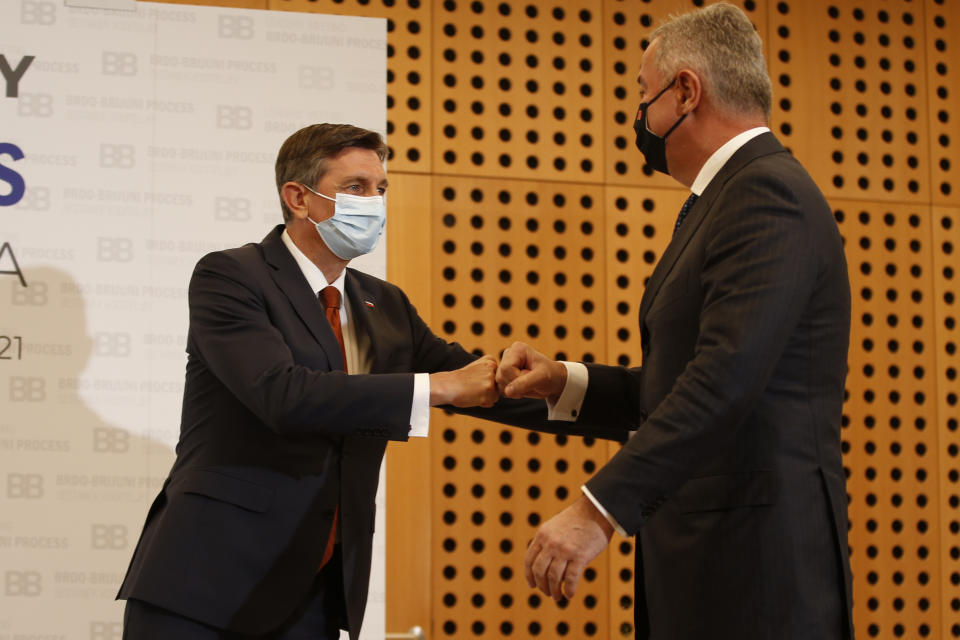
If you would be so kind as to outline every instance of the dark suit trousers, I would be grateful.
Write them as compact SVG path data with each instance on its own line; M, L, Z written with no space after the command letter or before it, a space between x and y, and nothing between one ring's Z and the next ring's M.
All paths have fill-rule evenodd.
M310 591L304 601L281 628L266 635L251 636L216 629L139 600L129 599L126 605L124 619L123 640L246 640L338 640L341 626L345 626L346 619L340 546L336 545L332 560L319 573Z

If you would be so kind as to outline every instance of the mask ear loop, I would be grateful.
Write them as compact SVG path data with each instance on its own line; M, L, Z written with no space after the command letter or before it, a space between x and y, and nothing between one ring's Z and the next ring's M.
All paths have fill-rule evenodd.
M307 185L302 183L298 183L312 193L318 196L334 202L336 202L336 198L330 198L330 197L316 191ZM312 220L308 214L307 219L308 220L315 225L320 224Z
M332 198L316 191L312 188L305 184L301 183L301 185L312 193L318 196L335 202L337 198Z
M658 99L669 89L676 83L677 76L674 76L670 83L663 87L653 98L648 101L644 101L639 104L637 115L634 120L639 120L641 114L645 114L650 105ZM663 138L665 139L681 121L685 118L687 114L683 114L679 120L664 134ZM645 127L649 133L654 133L647 127Z
M677 128L683 120L687 117L688 113L684 113L675 123L674 125L670 127L663 137L664 140L671 134L673 130Z

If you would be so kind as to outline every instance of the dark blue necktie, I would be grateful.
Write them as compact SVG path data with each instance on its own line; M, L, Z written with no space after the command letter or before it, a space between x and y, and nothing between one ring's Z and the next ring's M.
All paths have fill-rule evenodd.
M675 235L680 226L690 210L698 198L697 194L691 193L682 206L676 221L673 233Z

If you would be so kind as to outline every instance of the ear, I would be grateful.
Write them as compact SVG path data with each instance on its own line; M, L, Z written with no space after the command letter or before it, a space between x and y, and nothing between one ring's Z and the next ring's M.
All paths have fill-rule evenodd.
M305 219L307 215L307 207L304 196L306 191L299 183L293 182L286 182L281 187L280 196L295 219Z
M676 76L677 89L675 93L677 97L677 115L689 113L698 107L703 97L703 86L700 78L695 72L689 69L682 69Z

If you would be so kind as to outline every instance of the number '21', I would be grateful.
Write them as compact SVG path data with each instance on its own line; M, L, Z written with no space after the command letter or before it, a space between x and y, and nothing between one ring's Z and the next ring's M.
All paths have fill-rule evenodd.
M22 340L20 336L0 336L0 360L9 360L14 359L18 360L22 359ZM8 350L9 352L16 342L16 350L8 355Z

